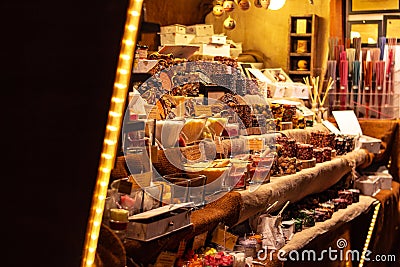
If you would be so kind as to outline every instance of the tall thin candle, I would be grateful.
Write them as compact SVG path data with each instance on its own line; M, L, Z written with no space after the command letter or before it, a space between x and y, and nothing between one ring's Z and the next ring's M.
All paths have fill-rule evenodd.
M352 85L353 95L354 107L356 114L357 112L358 98L358 94L360 79L360 72L361 62L357 60L353 62L353 68Z
M348 82L348 61L346 60L342 60L341 59L339 68L340 78L340 104L341 110L345 110L346 108L346 98Z

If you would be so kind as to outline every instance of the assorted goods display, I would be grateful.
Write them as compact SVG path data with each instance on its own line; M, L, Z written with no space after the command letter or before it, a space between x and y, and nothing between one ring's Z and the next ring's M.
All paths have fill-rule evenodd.
M354 203L358 203L360 196L360 190L356 189L344 189L344 184L340 182L322 193L311 195L295 203L286 202L280 209L272 214L270 211L278 204L278 201L268 205L266 209L258 213L250 226L252 232L243 234L243 230L237 230L233 229L228 231L228 227L221 224L212 232L208 232L204 233L204 239L201 246L195 248L191 242L185 243L185 247L184 252L176 253L170 252L175 258L175 262L174 266L184 267L209 266L236 266L240 267L260 264L263 265L266 258L264 254L272 250L276 251L282 248L292 239L295 234L310 228L310 229L317 224L331 219L338 210L345 209Z
M146 47L138 47L137 65L142 60L152 63L145 71L153 77L133 84L134 101L130 101L122 132L122 149L130 175L125 178L113 181L108 191L103 221L113 229L122 240L130 239L145 242L156 239L191 225L190 216L192 210L199 209L214 201L227 192L234 190L246 190L252 185L263 185L271 182L271 177L277 178L295 173L335 159L358 148L359 136L339 132L311 130L308 140L301 142L287 135L287 130L305 129L319 122L317 112L305 113L306 108L302 103L280 102L272 101L270 88L261 88L258 80L243 77L236 60L230 57L226 36L214 35L212 25L169 25L161 28L161 44L166 45L186 45L198 42L200 54L209 56L193 59L175 57L173 53L147 53ZM259 252L264 248L280 250L298 232L330 219L335 212L359 201L360 194L374 195L381 189L390 189L391 176L383 173L366 173L354 181L354 188L332 188L320 194L309 196L296 203L283 202L280 211L274 215L269 212L278 202L272 204L264 211L256 215L257 221L250 234L235 238L232 246L227 246L226 236L235 234L227 233L227 227L223 227L223 242L212 233L200 248L194 249L190 248L176 257L175 266L245 266L255 263ZM322 106L333 85L329 83L324 97L320 98L321 92L318 79L312 78L312 83L306 82L300 90L306 89L316 106ZM266 69L264 75L275 82L274 95L278 94L279 84L290 83L292 92L296 86L282 70ZM224 4L223 8L227 13L229 7Z

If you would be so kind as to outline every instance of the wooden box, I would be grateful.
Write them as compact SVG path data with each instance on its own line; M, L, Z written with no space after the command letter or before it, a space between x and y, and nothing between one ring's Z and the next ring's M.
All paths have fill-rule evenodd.
M129 221L127 229L127 238L144 241L150 241L187 227L191 225L190 216L190 211L194 206L194 202L185 202L187 203L171 204L128 217Z

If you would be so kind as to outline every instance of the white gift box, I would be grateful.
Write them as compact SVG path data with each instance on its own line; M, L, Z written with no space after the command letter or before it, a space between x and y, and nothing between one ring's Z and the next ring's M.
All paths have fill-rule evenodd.
M373 176L363 176L355 181L355 188L359 189L363 195L374 196L380 191L380 178L372 175Z
M174 25L162 26L160 28L160 32L163 33L175 33L186 34L186 26L184 25L176 24L172 24Z
M213 44L225 44L227 43L226 39L227 41L227 36L223 35L212 35L210 38L210 42Z
M392 188L392 184L393 176L388 173L379 173L381 182L381 189L384 190L391 190Z
M195 35L191 34L171 33L160 33L160 41L162 46L165 45L171 44L180 45L186 45L191 43L195 37Z
M208 44L192 44L199 47L199 51L195 54L214 56L220 56L229 57L230 55L230 46L228 45Z
M199 44L203 43L207 44L210 43L210 36L195 36L195 37L192 42L192 43Z
M189 34L194 34L198 36L210 36L214 34L213 24L197 24L195 25L191 25L186 27L186 33Z
M391 190L392 188L391 186L393 177L392 176L391 174L383 172L369 172L367 173L363 173L363 175L367 177L369 179L374 179L378 178L380 181L379 188L383 190Z

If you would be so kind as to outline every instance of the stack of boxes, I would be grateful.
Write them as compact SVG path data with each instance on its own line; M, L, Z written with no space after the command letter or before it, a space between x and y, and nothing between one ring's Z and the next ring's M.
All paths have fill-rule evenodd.
M214 34L214 30L213 25L209 24L199 24L187 26L178 24L166 26L161 27L160 38L161 46L170 45L187 45L198 46L199 50L195 54L199 55L216 56L221 56L230 57L231 52L230 50L230 46L227 42L227 36L223 35L218 35Z

